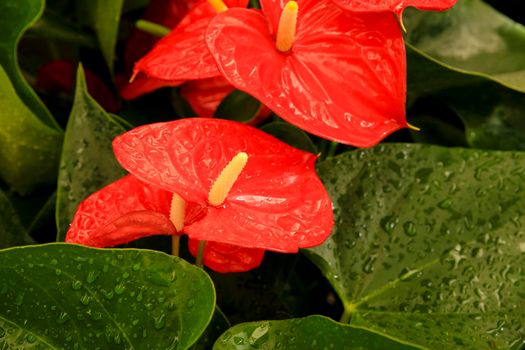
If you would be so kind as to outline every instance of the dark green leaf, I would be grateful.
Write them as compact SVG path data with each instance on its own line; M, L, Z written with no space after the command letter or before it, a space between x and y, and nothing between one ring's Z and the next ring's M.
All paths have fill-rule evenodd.
M98 41L101 50L110 71L113 72L113 67L115 55L115 51L121 14L124 0L81 0L77 2L79 15L94 31Z
M509 348L519 346L525 339L525 280L522 275L525 262L525 234L522 228L525 222L525 152L486 152L464 149L451 149L425 145L384 144L375 148L348 153L321 163L318 170L333 201L336 224L334 232L322 246L308 250L308 255L320 268L332 284L343 301L346 311L342 319L351 318L351 324L368 328L429 349L466 349Z
M311 316L306 318L277 321L262 321L238 324L230 329L218 340L213 348L215 350L232 350L259 349L263 350L284 349L288 350L321 349L370 350L400 350L419 349L410 345L401 343L391 338L366 329L342 324L322 316Z
M58 14L46 9L43 15L28 31L26 35L29 37L35 37L47 39L56 39L80 46L97 47L97 43L94 37L76 27Z
M22 35L42 14L44 7L44 0L18 0L16 1L0 1L0 66L2 66L13 85L16 93L26 106L47 126L60 131L61 129L47 109L23 77L18 66L16 50L20 39ZM0 86L5 83L1 81Z
M187 263L181 259L156 252L144 250L95 249L69 244L58 244L53 244L9 249L0 252L0 340L10 348L73 349L187 349L197 340L208 324L213 314L215 301L213 284L203 270Z
M405 24L408 29L407 42L416 50L431 58L449 69L462 73L492 80L518 91L525 92L525 28L519 24L502 15L480 0L460 0L452 9L445 12L425 12L408 8L404 15ZM433 85L435 81L431 80L429 85Z
M0 66L0 123L1 127L0 132L0 177L18 193L28 193L41 184L51 183L55 181L62 138L62 133L46 125L34 115L18 97L14 88L4 70Z
M68 227L79 203L89 195L99 189L125 175L125 171L120 167L114 157L111 144L114 137L127 131L99 106L88 94L82 68L78 69L77 80L74 105L68 122L60 164L59 179L57 193L57 224L58 232L57 241L63 241Z
M0 189L0 249L6 248L14 246L34 243L21 223L16 213L8 199Z
M40 209L29 224L28 228L28 232L32 234L40 229L50 222L52 222L54 228L56 225L55 221L56 199L57 201L56 190L48 199Z
M219 118L232 120L244 123L249 123L255 120L261 110L262 104L256 99L244 92L237 90L235 90L223 99L214 115Z
M212 348L214 343L219 337L223 333L231 326L227 318L217 306L215 312L212 319L210 323L204 332L199 339L192 348L192 350L207 350Z
M271 135L292 146L308 152L316 154L318 152L315 145L307 134L302 130L292 125L285 122L276 121L262 126L260 129Z

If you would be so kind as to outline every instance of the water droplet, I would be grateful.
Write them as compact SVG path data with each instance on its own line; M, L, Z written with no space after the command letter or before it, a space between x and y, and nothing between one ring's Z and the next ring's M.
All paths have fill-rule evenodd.
M405 234L410 237L414 237L416 235L416 231L415 224L411 221L406 221L403 226Z
M22 292L18 294L16 298L14 303L16 304L14 305L20 306L22 305L24 300L25 294L26 293Z
M438 207L442 209L447 209L451 207L452 203L453 202L449 199L446 199L438 203Z
M90 297L86 294L85 294L80 298L80 302L84 305L86 306L89 305L90 301Z
M119 295L123 294L125 290L125 287L122 283L117 285L114 288L114 292L118 295Z
M166 314L162 313L154 319L154 327L159 330L163 328L164 328L165 324L165 315Z
M244 343L244 338L238 336L234 336L233 338L233 342L237 345L243 345Z
M189 308L193 308L195 304L195 299L191 298L187 301L187 307Z
M140 270L140 263L136 263L132 265L132 269L133 271L137 271Z
M37 339L35 335L31 334L29 334L26 336L26 340L28 343L32 343L36 342Z
M98 271L90 271L87 276L86 279L87 283L92 283L97 279L100 274L100 272Z
M69 315L65 312L61 312L57 318L56 321L58 324L62 324L66 323L69 319Z
M82 282L79 280L77 280L71 283L73 284L71 285L74 290L78 290L82 288Z

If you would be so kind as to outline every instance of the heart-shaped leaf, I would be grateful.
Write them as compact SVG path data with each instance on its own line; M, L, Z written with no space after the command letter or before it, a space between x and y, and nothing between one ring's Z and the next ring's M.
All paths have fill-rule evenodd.
M115 55L115 50L121 14L124 0L81 0L77 2L79 18L83 19L94 31L98 41L101 50L110 71L113 72L113 67Z
M11 188L20 193L25 194L31 191L39 185L55 182L62 137L62 133L44 124L19 98L4 69L0 66L0 116L0 124L2 128L0 135L0 178L8 184Z
M81 66L78 71L74 105L67 125L61 159L58 184L56 213L58 233L57 240L62 242L79 203L89 195L126 174L114 157L111 145L113 138L126 131L113 117L105 112L88 93L83 71Z
M28 234L26 230L21 223L9 200L0 189L0 249L20 245L35 243Z
M525 27L511 20L479 0L461 0L450 10L443 13L421 12L409 8L404 15L406 25L408 29L407 42L416 50L435 60L449 69L469 75L477 76L492 80L511 88L525 93Z
M51 244L21 248L14 248L0 251L0 340L10 348L29 348L72 349L76 348L95 349L188 349L200 336L209 322L214 311L215 298L213 284L203 270L193 266L178 258L147 250L94 249L68 244Z
M383 350L406 350L419 348L410 345L401 343L392 338L367 329L338 323L326 317L314 315L306 318L275 321L261 321L239 324L231 328L219 338L212 349L216 350L273 349L299 350L310 349Z
M16 93L26 106L46 125L59 131L61 130L57 123L44 105L23 77L18 66L17 57L17 49L18 43L22 35L42 14L44 7L44 0L21 0L17 1L4 1L0 2L0 66L2 66L13 85ZM6 83L2 82L0 86Z
M307 250L307 254L320 268L335 288L342 300L346 311L341 320L351 319L351 324L368 328L428 349L476 348L519 348L525 339L525 307L523 269L525 262L525 234L521 228L525 222L525 152L487 152L465 149L450 149L427 145L389 144L370 149L343 154L319 164L319 170L334 203L336 229L323 245Z

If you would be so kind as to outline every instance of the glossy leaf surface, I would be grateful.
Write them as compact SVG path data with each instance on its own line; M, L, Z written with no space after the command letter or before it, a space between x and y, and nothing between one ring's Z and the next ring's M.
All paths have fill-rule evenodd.
M123 176L125 172L115 160L111 147L111 143L114 137L125 132L125 129L121 126L95 102L88 92L82 68L77 72L77 79L74 104L70 115L61 156L57 196L57 221L58 233L57 240L63 240L78 205L82 200L92 193L113 181Z
M347 153L320 164L319 171L334 201L336 224L334 234L321 246L308 250L308 256L318 265L342 299L351 324L368 328L429 349L454 348L518 348L524 340L525 309L523 269L525 261L525 237L520 227L525 223L524 198L525 154L517 152L493 152L422 145L387 144L368 150Z
M287 123L278 121L262 125L261 130L281 140L289 145L308 152L312 153L317 154L317 148L308 135L302 130Z
M206 45L206 30L211 20L217 13L207 0L199 0L171 33L162 38L149 53L136 63L134 70L145 74L149 77L170 81L203 79L220 76L220 73ZM229 7L246 7L248 0L224 0L225 4Z
M4 69L0 65L0 103L2 107L0 111L0 124L2 128L0 134L0 178L13 189L22 194L28 193L39 185L53 183L56 178L56 173L59 157L59 152L62 140L62 133L44 124L19 98Z
M9 200L0 189L0 249L21 245L34 243L19 219Z
M374 145L389 134L406 126L404 106L406 85L405 50L400 30L393 14L385 13L352 14L339 8L330 1L298 0L299 10L296 38L293 48L287 53L278 52L275 46L275 31L284 1L269 0L262 3L265 13L254 10L232 9L215 17L208 28L207 43L222 73L233 86L255 97L281 117L304 130L331 140L363 147Z
M215 350L237 350L254 348L267 350L280 348L290 350L316 349L379 350L401 350L418 349L416 347L398 342L393 339L369 330L362 328L341 324L323 316L311 316L306 318L275 321L261 321L237 324L226 332L218 339L213 348Z
M50 113L23 77L20 71L17 60L17 49L20 39L23 34L42 14L44 7L44 0L21 0L19 1L2 1L0 4L0 66L2 66L13 85L16 93L26 106L46 125L60 132L60 128Z
M414 7L421 10L442 11L446 10L454 6L457 0L383 0L379 1L375 0L332 0L338 5L347 10L358 12L368 12L393 11L397 16L402 16L403 10L407 7Z
M233 92L226 96L217 109L216 116L220 118L238 121L238 122L249 123L255 120L262 106L259 101L242 91L234 90Z
M449 69L462 73L481 77L493 80L503 85L521 92L525 92L525 27L511 20L479 0L458 1L458 4L445 13L425 13L409 10L404 15L406 25L408 29L407 43L422 53Z
M195 203L195 218L186 224L184 230L191 238L232 244L250 248L257 248L288 252L296 252L298 248L317 245L330 233L332 222L331 204L322 184L315 173L314 164L316 157L312 154L295 149L256 129L239 123L220 119L192 118L165 123L153 124L137 128L115 139L113 143L115 155L122 166L139 179L170 192L177 193L188 202ZM208 194L213 184L226 165L240 152L247 152L248 161L220 208L208 205Z
M0 339L8 348L15 347L47 349L67 348L112 349L187 349L197 340L208 324L214 311L215 298L213 284L204 272L180 259L156 252L143 250L101 250L66 244L51 244L21 248L0 251Z
M115 56L115 51L122 8L124 0L82 0L77 3L78 7L79 17L85 21L94 31L98 41L101 50L109 70L113 73L113 68Z

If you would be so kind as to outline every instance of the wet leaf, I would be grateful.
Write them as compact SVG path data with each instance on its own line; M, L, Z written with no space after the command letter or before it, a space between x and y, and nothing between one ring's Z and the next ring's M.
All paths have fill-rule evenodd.
M215 312L211 321L206 329L197 342L192 346L191 350L206 350L211 349L216 340L223 333L231 326L227 318L217 306Z
M9 348L70 349L187 349L198 339L212 317L215 301L213 284L203 270L195 267L178 258L156 252L143 250L95 249L68 244L50 244L0 251L0 341Z
M525 152L492 152L455 148L451 149L425 145L388 144L371 149L347 153L319 164L319 171L334 203L336 227L331 237L321 246L308 250L307 254L320 268L333 285L345 306L345 318L351 318L351 325L365 327L429 349L480 348L516 348L524 341L525 309L523 269L525 262L525 234L522 227L525 222Z
M21 223L16 213L9 200L0 189L0 249L21 245L34 243Z
M407 42L412 48L451 70L465 74L495 81L509 88L525 92L525 27L511 20L479 0L461 0L453 8L443 13L418 11L414 9L407 9L404 14L404 22L408 29Z
M1 131L0 136L0 178L4 181L14 190L23 194L30 192L39 185L52 183L55 181L62 138L62 133L46 125L34 115L19 98L4 69L0 66L0 116Z
M17 62L17 49L18 43L22 35L42 14L44 7L44 0L19 0L17 1L4 1L0 2L0 64L6 72L9 79L12 83L16 93L25 105L47 126L60 131L60 128L52 116L33 90L25 80L22 75ZM5 84L3 81L0 86Z
M110 71L113 72L113 67L115 56L115 50L121 14L124 0L82 0L78 2L78 11L80 18L84 19L89 26L93 29L97 38L101 50Z
M255 349L267 350L274 349L298 350L309 349L383 350L402 350L417 349L416 347L398 342L396 340L366 329L338 323L328 318L314 315L306 318L277 321L261 321L239 324L231 328L215 343L214 350Z
M63 241L69 225L79 203L89 195L121 177L127 174L118 164L114 157L111 145L113 138L126 131L114 118L103 110L91 97L88 93L82 68L77 72L77 82L74 103L66 130L64 144L61 157L57 195L57 205L56 210L58 234L57 241Z

